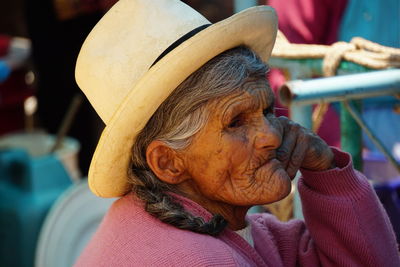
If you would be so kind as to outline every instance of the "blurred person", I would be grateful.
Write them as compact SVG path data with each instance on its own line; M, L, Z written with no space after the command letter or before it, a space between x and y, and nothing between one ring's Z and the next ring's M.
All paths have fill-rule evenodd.
M25 4L28 33L32 41L32 55L37 81L38 115L41 127L52 134L56 134L60 128L63 119L74 96L81 93L75 82L74 75L75 62L82 42L91 29L104 13L116 1L100 1L80 0L76 1L62 0L49 0L41 1L27 0ZM86 176L90 160L103 125L101 121L93 110L86 98L78 111L68 134L80 142L79 164L82 172Z

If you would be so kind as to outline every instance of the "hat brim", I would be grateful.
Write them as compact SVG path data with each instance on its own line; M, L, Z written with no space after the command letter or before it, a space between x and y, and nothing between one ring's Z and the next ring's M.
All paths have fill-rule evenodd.
M184 42L169 53L154 65L141 79L131 91L112 117L102 134L94 154L89 171L89 186L93 193L101 197L118 197L127 193L131 189L128 180L128 171L131 155L131 149L137 136L160 105L171 93L179 85L190 75L211 59L224 51L241 45L245 45L254 51L266 62L269 58L275 41L277 29L277 18L274 10L267 6L257 6L243 11L208 27Z

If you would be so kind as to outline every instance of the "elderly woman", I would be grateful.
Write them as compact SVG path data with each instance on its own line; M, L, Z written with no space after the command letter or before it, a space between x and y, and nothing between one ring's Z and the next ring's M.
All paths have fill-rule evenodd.
M171 0L120 0L105 16L91 33L82 48L77 64L77 81L107 125L94 155L89 175L89 184L94 194L104 197L122 197L113 204L93 238L78 260L75 266L369 266L400 266L394 235L387 217L365 177L353 169L349 154L330 148L315 134L286 118L274 116L274 97L265 78L268 68L265 62L269 57L276 34L276 15L270 7L258 7L247 10L211 26L201 15L179 1ZM302 174L299 183L305 221L294 220L284 224L268 214L245 215L251 206L279 201L289 194L293 177L299 169Z

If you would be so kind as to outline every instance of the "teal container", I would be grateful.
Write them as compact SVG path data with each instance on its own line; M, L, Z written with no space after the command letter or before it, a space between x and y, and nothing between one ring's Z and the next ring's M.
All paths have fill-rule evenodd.
M71 175L66 169L64 164L60 159L60 155L56 153L52 154L35 154L25 148L12 146L8 148L2 147L0 140L0 260L1 258L0 266L21 267L28 267L33 266L36 246L38 235L45 217L49 209L53 203L63 191L72 184ZM28 136L22 136L22 138L29 138L28 142L37 142L39 139ZM39 140L48 140L49 136L41 136ZM32 144L43 148L43 144L38 143Z

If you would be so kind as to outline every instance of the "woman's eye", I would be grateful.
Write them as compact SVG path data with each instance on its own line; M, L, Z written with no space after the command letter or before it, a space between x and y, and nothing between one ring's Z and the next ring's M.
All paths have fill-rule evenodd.
M237 128L243 125L243 121L241 117L242 116L238 116L236 117L229 123L228 128Z
M270 106L270 107L267 108L263 110L263 114L266 118L267 115L271 115L272 114L273 116L274 112L274 108Z

